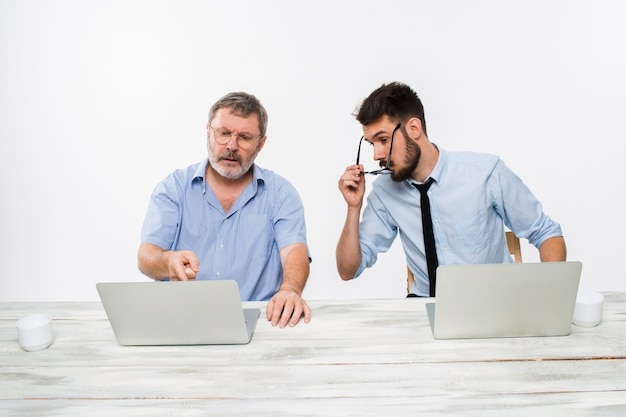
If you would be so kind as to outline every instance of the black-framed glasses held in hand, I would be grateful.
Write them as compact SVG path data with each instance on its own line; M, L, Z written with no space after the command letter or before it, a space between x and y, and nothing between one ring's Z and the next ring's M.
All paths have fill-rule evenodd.
M401 124L399 122L394 129L391 136L388 157L386 161L385 167L377 170L368 171L364 171L363 174L379 175L384 174L393 174L393 170L390 169L391 156L394 138L395 132L400 128ZM360 139L359 144L356 162L356 165L359 165L360 160L361 146L364 139L363 135Z

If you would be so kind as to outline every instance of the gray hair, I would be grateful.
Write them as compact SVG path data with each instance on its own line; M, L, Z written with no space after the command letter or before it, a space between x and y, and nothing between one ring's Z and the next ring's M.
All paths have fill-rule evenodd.
M247 118L253 113L257 115L259 123L260 136L265 136L268 122L268 116L266 110L257 98L253 95L243 92L232 92L220 98L211 108L209 114L209 124L213 119L217 111L223 108L230 108L232 113L238 116Z

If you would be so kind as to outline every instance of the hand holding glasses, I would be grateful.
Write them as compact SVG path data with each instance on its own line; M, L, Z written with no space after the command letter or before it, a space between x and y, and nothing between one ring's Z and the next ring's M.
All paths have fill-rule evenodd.
M377 170L369 171L365 171L361 173L365 174L377 175L382 174L393 174L393 170L390 169L390 165L392 149L395 132L400 128L401 124L399 122L394 129L391 136L388 157L386 161L385 167ZM360 159L361 146L364 138L363 135L360 140L357 154L356 165L359 165Z

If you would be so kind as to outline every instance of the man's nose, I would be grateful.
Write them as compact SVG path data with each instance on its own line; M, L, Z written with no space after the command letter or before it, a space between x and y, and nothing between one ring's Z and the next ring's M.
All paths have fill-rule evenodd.
M228 140L227 145L227 149L230 150L238 150L238 136L235 134L231 134Z
M386 158L388 154L388 151L385 146L379 143L376 143L372 146L374 146L374 150L373 159L378 161Z

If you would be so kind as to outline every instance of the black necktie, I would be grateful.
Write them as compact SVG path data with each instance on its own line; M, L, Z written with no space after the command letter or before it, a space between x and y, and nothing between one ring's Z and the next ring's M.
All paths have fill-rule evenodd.
M430 288L430 296L435 297L436 279L436 270L438 265L438 261L435 246L435 242L431 215L429 199L427 192L433 182L433 178L429 178L425 184L413 184L420 192L421 196L420 200L425 250Z

